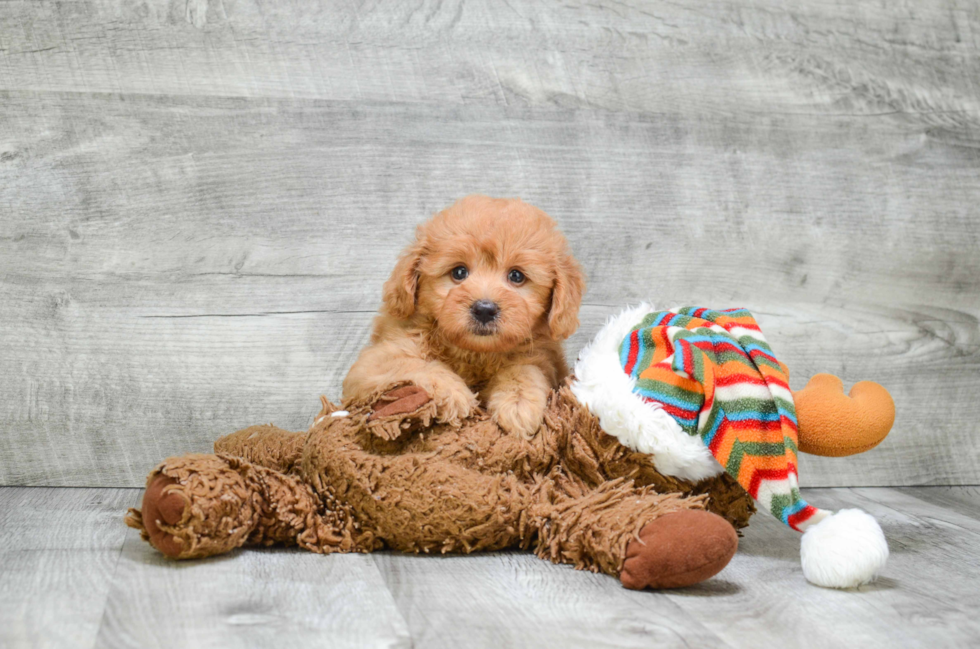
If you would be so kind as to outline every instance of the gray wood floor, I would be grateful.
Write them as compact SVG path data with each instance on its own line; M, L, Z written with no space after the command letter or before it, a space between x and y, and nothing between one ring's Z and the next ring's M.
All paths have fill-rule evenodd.
M807 584L799 572L798 536L766 516L754 518L732 563L717 577L693 588L666 592L628 592L614 579L550 564L523 553L501 553L462 557L405 556L387 553L324 557L292 549L248 550L204 561L177 563L164 560L122 524L122 513L142 497L139 489L0 487L0 646L9 649L25 647L447 647L846 647L964 647L980 645L980 489L973 487L810 489L806 497L829 507L860 507L879 518L893 553L883 576L874 584L855 591L824 590Z

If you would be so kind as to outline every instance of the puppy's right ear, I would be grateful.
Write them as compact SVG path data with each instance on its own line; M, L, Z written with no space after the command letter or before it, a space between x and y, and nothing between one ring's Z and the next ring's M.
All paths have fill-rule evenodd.
M578 315L585 286L585 277L578 263L567 250L562 255L557 264L555 281L552 291L551 303L548 319L548 324L552 337L556 340L564 340L571 336L578 327L579 323Z
M389 278L385 283L383 289L383 298L384 310L393 317L405 319L411 316L415 310L419 273L418 269L423 253L421 231L416 241L403 251Z

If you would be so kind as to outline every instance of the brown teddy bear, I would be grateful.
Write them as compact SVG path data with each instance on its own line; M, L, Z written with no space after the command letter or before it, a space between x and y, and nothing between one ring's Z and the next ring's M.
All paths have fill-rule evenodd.
M167 459L150 473L141 510L131 509L125 521L164 555L177 559L203 558L248 545L294 544L318 553L365 552L385 548L406 552L468 552L520 547L554 562L617 576L627 588L685 587L713 576L727 564L737 549L737 530L747 525L757 499L768 504L781 496L758 492L758 484L740 483L744 473L718 467L718 455L696 453L690 443L704 433L671 428L659 420L670 407L639 396L632 366L618 366L619 377L607 374L616 363L630 361L630 341L661 340L670 346L686 342L651 325L658 314L668 313L672 327L700 335L713 316L654 312L644 305L614 317L581 356L573 378L550 396L543 425L532 438L506 433L482 410L457 426L434 422L435 404L420 386L395 384L365 400L344 402L343 411L326 400L308 433L287 432L270 425L248 427L215 442L215 455L189 455ZM800 430L800 446L846 454L872 447L888 432L894 412L887 393L872 395L877 414L868 419L865 395L850 401L832 381L820 380L807 387L807 434ZM835 543L855 544L827 523L851 522L845 511L835 514L812 508L798 497L793 466L793 498L778 515L797 530L810 523L817 542L808 561L804 539L804 571L815 584L844 587L868 581L882 567L880 528L869 531L868 551L849 557L842 567ZM678 374L690 389L692 373ZM715 409L725 394L711 394ZM652 356L651 371L663 364Z
M737 548L736 529L746 526L754 508L751 498L725 473L696 484L664 476L654 468L648 455L632 451L601 430L597 419L577 401L566 385L550 398L544 425L532 439L507 434L482 411L458 427L433 424L434 404L420 387L401 386L378 396L373 403L347 403L342 411L323 398L323 408L308 433L291 433L270 425L250 427L217 440L214 455L190 455L167 459L149 475L142 511L131 510L126 522L166 556L180 559L206 557L246 545L294 544L316 552L365 552L387 547L401 552L469 552L517 547L531 549L542 558L616 576L629 588L684 586L706 579L725 567Z

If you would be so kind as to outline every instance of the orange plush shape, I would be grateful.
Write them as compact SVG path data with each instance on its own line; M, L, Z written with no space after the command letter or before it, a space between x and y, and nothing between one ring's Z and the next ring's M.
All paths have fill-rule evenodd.
M842 381L837 377L829 374L815 374L805 388L793 394L798 422L799 440L798 448L801 452L822 456L839 457L861 453L875 447L886 437L894 422L895 408L892 398L888 391L877 383L866 381L856 383L852 388L849 395L844 394Z

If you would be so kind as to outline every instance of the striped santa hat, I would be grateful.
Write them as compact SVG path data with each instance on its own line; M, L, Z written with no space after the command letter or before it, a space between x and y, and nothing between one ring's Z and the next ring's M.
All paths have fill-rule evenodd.
M888 548L879 525L870 515L855 509L833 512L812 506L800 495L797 458L798 434L796 413L786 367L776 358L751 313L744 309L716 311L695 306L658 311L645 304L626 310L611 319L579 357L572 386L575 397L598 417L604 430L634 450L650 454L660 473L695 482L727 471L758 503L759 507L796 531L802 532L801 557L805 578L820 586L846 588L871 582L887 560Z

